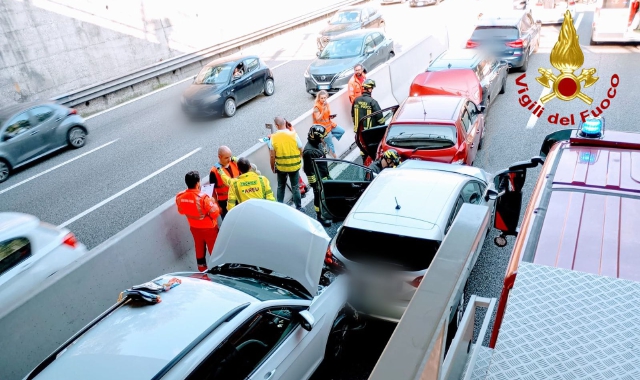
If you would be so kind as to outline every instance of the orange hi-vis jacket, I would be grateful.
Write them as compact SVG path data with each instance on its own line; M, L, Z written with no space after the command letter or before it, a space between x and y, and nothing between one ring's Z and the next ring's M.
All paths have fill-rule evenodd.
M228 199L229 186L223 179L218 172L218 170L215 166L211 168L211 173L215 173L214 174L216 178L216 183L214 188L218 201L224 201ZM228 168L222 168L226 173L229 178L236 178L240 175L236 160L232 159L230 163Z
M362 86L362 84L366 78L365 74L362 74L362 81L361 81L357 78L355 74L354 74L348 83L348 89L349 99L352 105L354 103L355 99L362 95L363 91Z
M214 200L206 194L195 189L188 189L181 192L176 195L176 202L179 214L186 216L191 228L215 228L217 225L217 219L220 214L220 209Z
M314 111L312 116L314 124L322 125L325 129L326 133L329 133L337 124L331 120L330 116L331 112L328 102L323 104L317 100L314 106ZM320 113L320 117L316 119L316 108Z

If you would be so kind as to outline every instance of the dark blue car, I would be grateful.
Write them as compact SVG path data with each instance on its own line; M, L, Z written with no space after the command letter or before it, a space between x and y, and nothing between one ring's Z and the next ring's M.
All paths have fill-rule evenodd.
M190 87L185 90L182 97L182 108L185 113L191 116L207 117L221 115L228 117L234 116L238 106L262 94L269 96L274 94L275 88L273 74L270 68L257 56L247 56L241 57L223 58L212 62L203 67Z
M523 72L527 71L530 55L538 50L540 39L541 24L534 21L530 13L525 11L509 11L494 15L483 15L478 21L475 30L466 45L467 48L482 49L508 63L510 68L517 68Z

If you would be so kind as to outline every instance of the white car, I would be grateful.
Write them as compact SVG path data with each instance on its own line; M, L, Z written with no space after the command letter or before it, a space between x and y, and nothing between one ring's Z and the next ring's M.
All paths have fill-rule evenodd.
M526 9L530 11L535 22L539 21L543 24L555 24L562 23L564 20L565 11L569 10L573 19L575 20L576 12L576 5L575 0L527 0Z
M26 379L218 379L293 380L308 379L325 357L339 356L346 331L357 316L346 303L348 293L345 276L333 276L324 269L323 261L330 238L318 222L290 207L276 202L256 199L242 203L229 212L220 230L212 257L212 267L209 271L166 274L153 281L158 285L177 279L182 283L167 291L159 293L161 303L147 302L126 296L69 340L28 375Z
M11 212L1 212L0 217L0 317L15 309L31 297L43 289L45 281L50 277L87 253L86 247L77 241L76 237L66 228L61 229L41 221L37 217L27 214Z
M321 179L322 205L335 220L345 220L333 239L327 252L326 263L346 270L352 279L351 304L361 313L375 318L396 322L400 320L463 203L487 205L493 209L494 201L487 190L493 190L492 175L476 167L415 160L407 160L396 168L384 170L375 177L370 169L348 161L325 159L317 159L314 163L315 168L328 165L330 176L315 175ZM458 295L458 309L453 308L450 320L457 326L463 314L464 288ZM480 243L475 258L482 248Z

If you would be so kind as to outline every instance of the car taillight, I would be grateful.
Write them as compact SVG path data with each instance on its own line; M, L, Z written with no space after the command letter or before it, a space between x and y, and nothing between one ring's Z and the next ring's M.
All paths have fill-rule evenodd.
M77 114L77 110L75 109L70 109L68 115L75 115Z
M522 48L524 44L524 41L521 39L520 39L510 42L508 42L507 41L506 46L514 48Z
M78 242L74 234L72 233L68 233L64 238L62 244L66 245L72 248L76 248Z
M409 282L408 283L415 288L418 288L423 278L423 276L418 276L420 277L417 277L413 280Z
M466 48L474 48L480 45L476 42L471 40L468 40L466 44Z
M331 246L329 245L326 252L324 261L326 265L333 268L340 269L344 269L344 267L342 263L333 255L331 250Z
M571 6L575 5L576 3L575 1L571 0L569 0L568 4Z

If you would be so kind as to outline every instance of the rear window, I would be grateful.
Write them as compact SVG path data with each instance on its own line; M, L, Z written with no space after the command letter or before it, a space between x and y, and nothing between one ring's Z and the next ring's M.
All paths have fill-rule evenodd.
M519 38L519 34L517 28L513 27L479 27L474 30L471 39L474 40L486 40L490 39L505 40L514 40Z
M336 245L341 254L347 259L355 262L377 264L394 265L398 270L409 271L420 271L429 267L440 245L439 241L397 235L346 227L342 227L336 241Z
M31 246L28 239L20 237L5 241L0 243L0 275L4 274L24 260L31 256Z
M455 146L457 139L457 135L455 127L448 125L424 124L393 124L389 129L386 142L388 145L399 148L411 149L420 148L421 150L438 149L443 149Z

